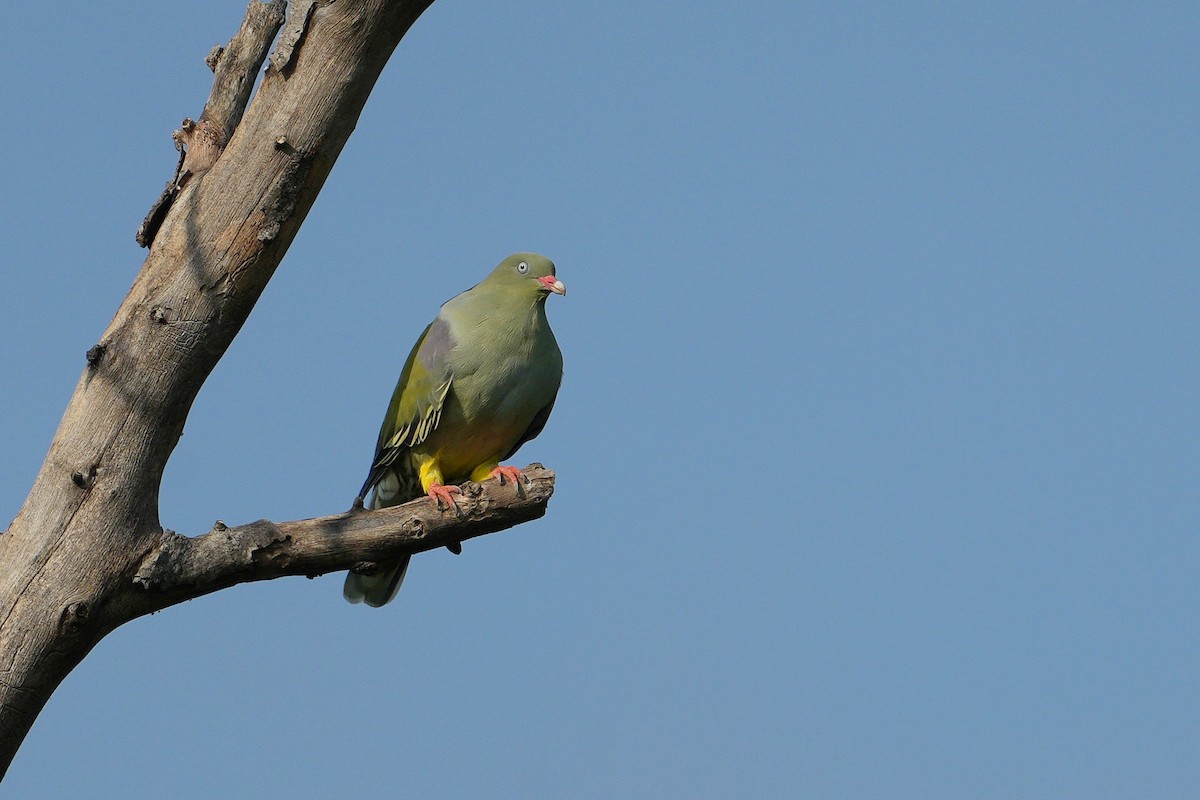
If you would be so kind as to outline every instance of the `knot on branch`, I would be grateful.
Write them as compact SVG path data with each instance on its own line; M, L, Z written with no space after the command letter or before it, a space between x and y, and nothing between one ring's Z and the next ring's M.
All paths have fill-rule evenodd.
M98 473L99 463L94 463L86 470L76 471L71 474L71 481L78 487L85 490L91 489L95 482Z
M86 354L86 360L89 367L97 367L104 355L108 346L107 342L101 341L89 349Z
M216 72L221 57L225 51L225 47L223 45L217 44L212 49L209 54L205 59L205 62L212 72Z
M210 170L224 149L226 142L226 133L222 126L202 116L199 122L185 117L180 128L171 133L177 149L184 157L175 178L176 189L181 189L191 177L200 177Z
M171 134L179 156L174 176L166 186L145 217L134 238L141 247L149 247L166 218L175 199L192 177L200 177L209 171L223 151L231 131L203 116L199 122L186 117L180 127Z
M184 559L189 540L173 531L164 529L158 544L143 557L142 562L133 579L134 584L146 589L153 589L161 587L169 577L179 569Z
M65 607L60 614L59 625L61 631L67 636L76 636L84 630L90 618L91 608L87 602L81 600L72 602Z

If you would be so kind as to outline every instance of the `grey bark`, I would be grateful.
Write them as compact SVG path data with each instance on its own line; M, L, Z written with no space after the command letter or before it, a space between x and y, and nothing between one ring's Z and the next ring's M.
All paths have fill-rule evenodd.
M207 165L181 182L148 241L149 253L130 291L97 344L88 351L83 373L24 506L0 539L0 775L4 772L50 693L105 634L140 615L243 581L336 570L440 546L542 515L553 486L553 473L531 467L526 492L493 484L469 487L462 515L439 514L425 501L381 512L354 511L315 520L221 528L192 540L173 534L160 524L157 499L161 477L197 392L246 319L293 238L353 128L370 91L396 44L432 0L346 0L302 3L285 28L285 51L268 67L254 99L245 107L253 79L279 26L280 0L270 3L251 2L243 28L228 48L209 57L215 68L214 88L201 119L223 134Z

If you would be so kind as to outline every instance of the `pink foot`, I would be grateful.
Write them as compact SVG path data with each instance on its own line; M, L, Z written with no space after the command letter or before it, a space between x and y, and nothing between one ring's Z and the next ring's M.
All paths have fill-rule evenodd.
M514 466L498 466L491 471L491 476L497 479L502 486L505 482L505 477L515 485L522 483L525 479L521 470Z
M443 510L442 501L445 500L449 507L457 511L458 507L453 497L454 494L461 494L461 490L456 486L434 483L429 486L427 494L435 500L438 510Z

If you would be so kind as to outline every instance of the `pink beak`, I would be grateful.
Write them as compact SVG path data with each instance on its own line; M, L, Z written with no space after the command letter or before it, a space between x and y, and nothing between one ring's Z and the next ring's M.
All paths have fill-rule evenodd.
M547 291L565 296L566 294L566 288L564 284L553 275L547 275L537 279Z

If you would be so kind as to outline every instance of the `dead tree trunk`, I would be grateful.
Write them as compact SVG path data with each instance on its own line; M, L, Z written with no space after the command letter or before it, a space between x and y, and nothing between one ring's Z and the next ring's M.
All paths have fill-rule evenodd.
M536 466L527 471L532 484L518 495L511 486L467 486L461 517L438 513L422 502L378 512L351 512L315 520L216 529L195 539L178 536L159 523L159 482L197 392L246 319L300 226L355 125L366 99L394 47L432 0L343 0L293 3L284 25L284 0L251 3L242 28L226 49L209 56L217 78L202 117L178 135L190 148L156 218L138 233L151 248L138 277L99 342L88 351L84 371L37 478L20 512L0 538L0 775L6 768L50 693L104 635L137 616L240 582L300 574L314 575L437 547L541 516L553 487L553 474ZM257 93L246 108L254 77L282 25L283 30Z

